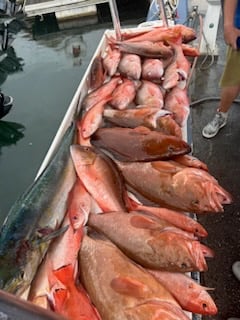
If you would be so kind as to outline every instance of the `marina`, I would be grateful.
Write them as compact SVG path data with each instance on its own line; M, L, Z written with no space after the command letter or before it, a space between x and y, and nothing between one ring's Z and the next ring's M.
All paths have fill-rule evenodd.
M14 97L14 104L10 113L0 121L0 200L0 224L3 224L5 218L15 200L22 194L37 176L51 145L71 103L77 104L75 95L79 85L83 78L98 44L106 30L113 28L111 13L108 1L103 6L103 11L98 11L97 17L98 23L93 23L89 17L89 25L79 26L79 21L66 23L50 14L39 20L33 18L35 13L29 13L30 20L21 16L14 18L4 18L10 25L11 36L7 50L3 50L0 63L1 77L1 91ZM223 129L218 138L208 141L201 136L201 130L212 113L218 101L219 93L217 82L224 64L225 52L225 46L221 30L222 24L221 18L216 41L218 52L217 56L211 53L205 63L205 56L200 57L191 80L189 91L192 103L191 114L188 122L189 132L189 140L193 147L193 154L209 165L209 170L216 178L234 197L234 203L226 207L223 214L198 216L198 220L210 231L205 244L213 248L216 253L215 257L208 261L209 270L201 276L201 284L216 289L211 293L220 311L214 316L202 316L203 320L213 319L220 320L239 315L239 284L232 274L231 266L233 262L239 259L240 246L238 237L239 227L238 171L239 151L237 145L238 132L237 123L239 112L237 102L233 109L230 125ZM125 3L124 7L119 6L122 27L133 28L144 22L147 15L148 6L140 6ZM63 7L59 12L70 9ZM128 12L134 12L131 17ZM201 102L202 97L206 99Z

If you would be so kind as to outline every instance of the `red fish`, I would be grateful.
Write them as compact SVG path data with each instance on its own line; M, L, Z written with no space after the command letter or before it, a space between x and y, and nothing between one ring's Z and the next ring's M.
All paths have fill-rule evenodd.
M160 59L145 59L142 65L142 79L143 79L155 82L160 82L164 72L163 63Z
M164 287L151 275L145 270L134 263L129 259L114 245L108 241L90 238L89 236L85 236L83 240L79 257L81 271L81 278L93 302L104 320L127 320L131 319L140 320L152 319L177 320L190 320L181 309L179 305Z
M91 143L98 148L103 149L113 155L113 157L122 161L147 161L161 159L169 159L176 155L189 153L192 150L189 144L175 136L166 135L161 132L151 130L145 127L129 128L114 127L112 128L102 128L98 129L91 139Z
M136 94L137 85L132 81L128 79L124 79L122 83L116 87L117 88L113 91L112 96L110 103L113 107L120 110L125 109L132 103L135 98Z
M105 118L111 122L121 127L123 127L134 128L139 126L143 126L147 127L151 129L157 129L157 121L158 117L164 116L165 114L169 114L169 112L161 109L160 111L158 107L149 107L146 105L140 105L136 107L136 108L124 110L118 110L108 109L106 108L103 113L104 118Z
M101 85L102 86L105 80L105 74L104 72L102 59L100 55L99 55L95 57L92 63L92 64L89 75L89 89L92 90L98 89Z
M84 138L82 134L82 128L81 130L82 124L82 119L78 120L77 119L76 126L77 130L77 134L76 143L77 143L84 146L91 146L90 139L91 138Z
M162 85L163 89L168 90L174 88L178 83L180 78L179 75L177 67L177 64L175 60L169 64L166 69L164 74L163 81Z
M71 224L74 230L78 230L78 229L83 227L86 223L87 222L89 213L91 212L92 200L89 194L81 182L77 177L76 183L75 183L74 187L69 194L68 205L68 209L67 214L69 218Z
M169 43L171 46L175 51L175 59L177 66L177 71L180 75L182 79L186 80L188 77L188 76L190 69L190 63L183 53L182 42L182 41L181 37L179 37L174 41L169 41Z
M115 160L125 179L126 183L130 186L132 190L138 193L147 199L162 206L172 209L182 210L188 212L204 213L209 212L224 212L223 205L232 203L232 199L231 195L221 187L214 177L204 170L190 167L182 167L176 162L172 161L136 162L122 162Z
M106 237L116 244L126 255L143 266L149 268L183 272L190 271L206 271L207 267L201 244L193 235L176 227L174 227L167 222L149 215L146 215L135 212L128 213L122 212L113 212L104 214L90 215L88 224L99 232L103 233Z
M108 45L107 48L106 53L103 58L103 66L107 73L110 77L114 76L116 74L117 70L121 57L121 51L120 53L119 49L112 49L110 45Z
M79 286L76 286L75 281L73 275L73 269L71 265L67 265L53 272L55 277L61 282L62 286L60 285L56 288L52 288L52 292L54 299L54 303L53 307L56 312L61 314L65 316L69 319L76 320L99 320L101 319L96 309L92 304L87 294L83 288Z
M128 38L127 41L131 42L146 41L146 40L155 42L164 41L172 39L174 39L180 34L182 38L183 42L189 42L195 39L196 39L196 34L195 30L186 26L182 25L176 25L168 28L160 26L161 27L156 27L144 33L138 35L134 35Z
M121 81L120 77L114 77L104 84L99 88L93 91L86 96L83 101L82 106L84 108L87 110L94 106L95 104L109 96Z
M162 108L163 106L163 95L161 90L159 86L156 84L152 82L145 80L144 81L143 79L142 84L138 90L137 89L136 99L136 103L139 105L147 105L151 107L157 107Z
M30 292L28 298L32 302L45 308L50 308L49 304L50 302L50 287L57 284L57 280L53 277L52 271L60 268L66 265L71 265L76 272L78 263L77 257L80 247L83 234L83 227L87 220L91 205L91 200L89 195L86 191L79 179L77 179L69 194L67 203L68 205L68 209L64 221L63 226L68 226L67 230L60 236L54 239L51 243L46 256L39 269L37 274L32 283ZM51 279L51 285L49 282Z
M103 113L104 118L117 125L123 127L134 128L140 126L144 126L150 129L159 131L167 134L176 136L182 139L182 131L180 127L173 118L170 112L166 110L160 109L159 111L159 107L149 107L146 105L140 105L133 109L119 110L105 109Z
M200 55L199 49L195 47L191 46L187 44L182 43L182 48L184 55L184 56L197 57Z
M106 97L95 104L92 108L87 110L87 111L83 116L81 122L80 128L83 139L87 139L88 138L101 126L103 114L104 107L108 101L112 99L111 95L110 97Z
M118 68L119 71L124 77L135 80L139 80L141 75L142 68L141 63L141 58L136 54L125 53L121 59Z
M189 105L189 100L186 89L183 90L177 87L174 87L167 95L165 99L165 101L164 108L172 113L175 120L182 128L186 123L187 119L190 112Z
M87 190L90 194L96 201L100 207L104 211L124 211L125 209L124 196L125 198L125 187L122 178L114 164L111 159L102 154L95 152L93 148L76 145L72 145L70 148L71 154L76 171L80 179Z
M168 272L166 271L148 270L163 286L169 290L179 303L183 309L195 313L205 315L215 315L218 311L216 306L213 300L206 290L208 290L208 288L203 287L191 278L186 275L182 273Z
M166 208L147 206L135 203L133 206L133 210L137 210L146 213L151 214L155 216L165 220L171 223L177 227L197 235L197 236L201 237L205 237L209 234L208 233L202 225L195 220L190 217L183 212L171 210Z
M156 125L157 130L158 130L166 134L173 135L181 139L182 139L183 135L181 127L178 124L174 119L172 113L168 114L166 114L162 116L157 118L156 123L157 121L157 127Z
M104 108L104 107L108 101L112 99L111 95L110 97L105 97L105 98L101 100L89 109L86 112L83 116L81 122L81 129L80 127L82 137L85 139L89 138L100 126L102 122L102 116Z
M178 156L174 157L174 161L179 162L177 163L184 165L182 166L198 168L203 170L208 171L208 168L206 164L197 158L191 155L181 155L183 156Z

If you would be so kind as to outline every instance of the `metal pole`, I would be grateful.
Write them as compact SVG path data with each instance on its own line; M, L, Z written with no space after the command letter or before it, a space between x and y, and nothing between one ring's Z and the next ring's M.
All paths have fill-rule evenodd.
M163 26L166 27L168 27L168 21L165 8L164 0L156 0L158 5L159 5L160 11L160 15L163 22Z
M121 32L120 21L118 11L117 5L115 0L109 0L109 4L112 18L114 28L116 35L116 39L119 41L121 41Z

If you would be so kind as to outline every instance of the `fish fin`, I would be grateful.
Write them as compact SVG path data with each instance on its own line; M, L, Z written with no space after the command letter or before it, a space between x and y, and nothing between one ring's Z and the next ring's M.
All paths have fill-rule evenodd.
M53 273L56 278L63 284L67 286L69 283L73 281L73 277L74 271L73 266L70 264L67 265L62 267L56 270L53 270Z
M156 223L150 218L144 216L138 215L137 216L133 216L130 220L131 225L136 228L147 229L156 229L157 227Z
M65 233L69 227L69 224L58 229L53 231L50 234L48 231L48 233L44 235L44 234L46 230L45 228L41 229L38 230L39 238L36 240L37 244L41 244L42 242L46 242L56 238L57 237Z
M177 171L177 167L172 164L168 162L160 161L153 161L155 162L151 162L152 167L158 171L169 174L175 174Z
M131 131L139 133L147 134L152 131L148 128L143 126L139 126L135 128Z
M139 298L143 297L149 290L149 288L141 282L135 279L128 277L122 277L118 276L120 277L114 278L111 282L111 286L113 290L120 294L123 294Z
M213 258L215 255L214 251L208 247L202 244L201 243L201 247L204 257Z
M216 289L214 288L209 287L201 286L202 288L203 289L207 291L213 291Z
M53 294L54 304L53 302L53 307L55 310L56 311L62 310L62 308L66 300L68 295L68 291L67 290L63 288L58 288L60 289L54 290Z

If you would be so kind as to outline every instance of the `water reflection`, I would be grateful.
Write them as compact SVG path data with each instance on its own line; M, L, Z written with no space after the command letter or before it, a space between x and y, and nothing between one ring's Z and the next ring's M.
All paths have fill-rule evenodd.
M14 37L22 28L22 22L18 20L14 19L13 20L9 22L9 23L5 21L0 24L0 41L1 45L0 56L0 85L4 84L3 83L7 78L8 74L10 74L18 71L22 71L24 63L22 58L18 57L12 45L14 38Z
M22 132L26 129L25 128L22 124L19 123L6 121L0 120L0 155L1 153L1 148L5 146L9 146L10 145L15 144L21 139L24 137L24 133Z
M34 17L34 21L32 25L32 31L33 39L36 40L38 36L39 36L55 32L59 31L59 29L58 22L54 13L47 14L41 15L43 16L38 15Z

